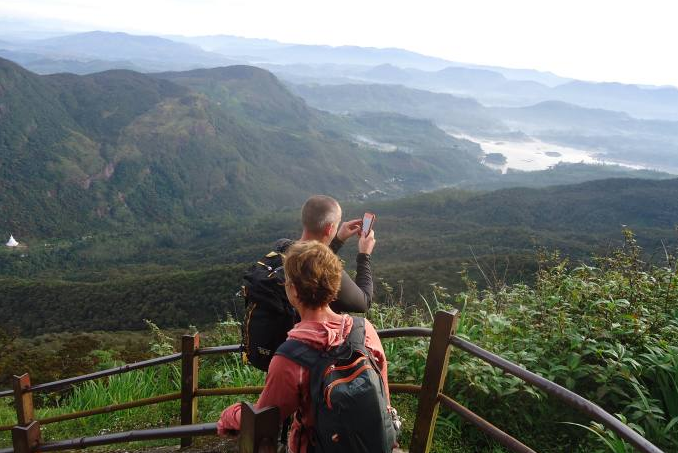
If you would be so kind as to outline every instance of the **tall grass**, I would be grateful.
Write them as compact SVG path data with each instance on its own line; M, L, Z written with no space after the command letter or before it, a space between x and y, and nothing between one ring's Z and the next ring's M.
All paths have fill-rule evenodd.
M166 365L130 372L80 384L68 392L46 396L36 394L36 417L40 419L127 402L178 391L180 387L180 371L176 365ZM84 418L49 424L42 426L43 440L53 440L120 431L167 425L174 423L178 418L180 404L176 401L102 414ZM15 423L16 419L10 399L5 399L0 405L0 425ZM6 446L12 445L10 436L6 434L0 441Z

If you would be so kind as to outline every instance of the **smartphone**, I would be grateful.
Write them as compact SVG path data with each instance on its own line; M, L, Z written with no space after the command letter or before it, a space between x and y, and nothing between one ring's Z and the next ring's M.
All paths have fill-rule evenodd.
M366 212L363 217L362 226L362 233L364 237L367 237L370 233L376 220L376 215L372 213L368 212Z

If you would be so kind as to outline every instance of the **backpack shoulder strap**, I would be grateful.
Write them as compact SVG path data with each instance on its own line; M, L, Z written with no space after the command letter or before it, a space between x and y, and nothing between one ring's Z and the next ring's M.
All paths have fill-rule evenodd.
M355 348L363 350L365 345L365 338L366 334L365 327L365 319L361 317L352 317L353 323L351 330L347 338L346 342Z
M325 362L325 359L332 359L333 354L318 350L298 340L288 339L276 349L276 355L281 355L306 368L313 368ZM365 341L365 322L364 318L358 317L353 317L353 324L350 332L344 344L335 351L342 353L346 349L341 347L347 344L351 349L366 352Z
M289 359L305 368L312 368L318 361L321 355L321 352L298 340L288 339L278 347L275 353L276 355L280 355Z

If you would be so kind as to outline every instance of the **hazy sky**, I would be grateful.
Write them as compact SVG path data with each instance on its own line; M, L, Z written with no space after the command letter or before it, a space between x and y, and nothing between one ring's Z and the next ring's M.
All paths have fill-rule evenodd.
M0 0L0 19L30 19L58 23L69 29L125 31L133 33L198 35L223 34L273 39L292 43L388 47L398 47L461 62L550 70L560 75L589 80L678 85L678 2L673 0L439 0L361 0L326 1L320 0Z

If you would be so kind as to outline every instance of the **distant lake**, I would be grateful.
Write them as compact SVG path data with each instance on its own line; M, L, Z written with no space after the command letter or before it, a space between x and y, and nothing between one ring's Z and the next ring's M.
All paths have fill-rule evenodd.
M500 170L505 174L509 168L526 171L544 170L561 162L574 163L585 163L589 164L600 163L616 164L631 168L639 169L643 166L624 164L592 157L597 153L591 151L553 144L534 139L527 141L493 140L454 134L454 137L468 140L478 143L481 147L485 154L500 153L505 156L506 162L501 164L482 162L489 167Z

